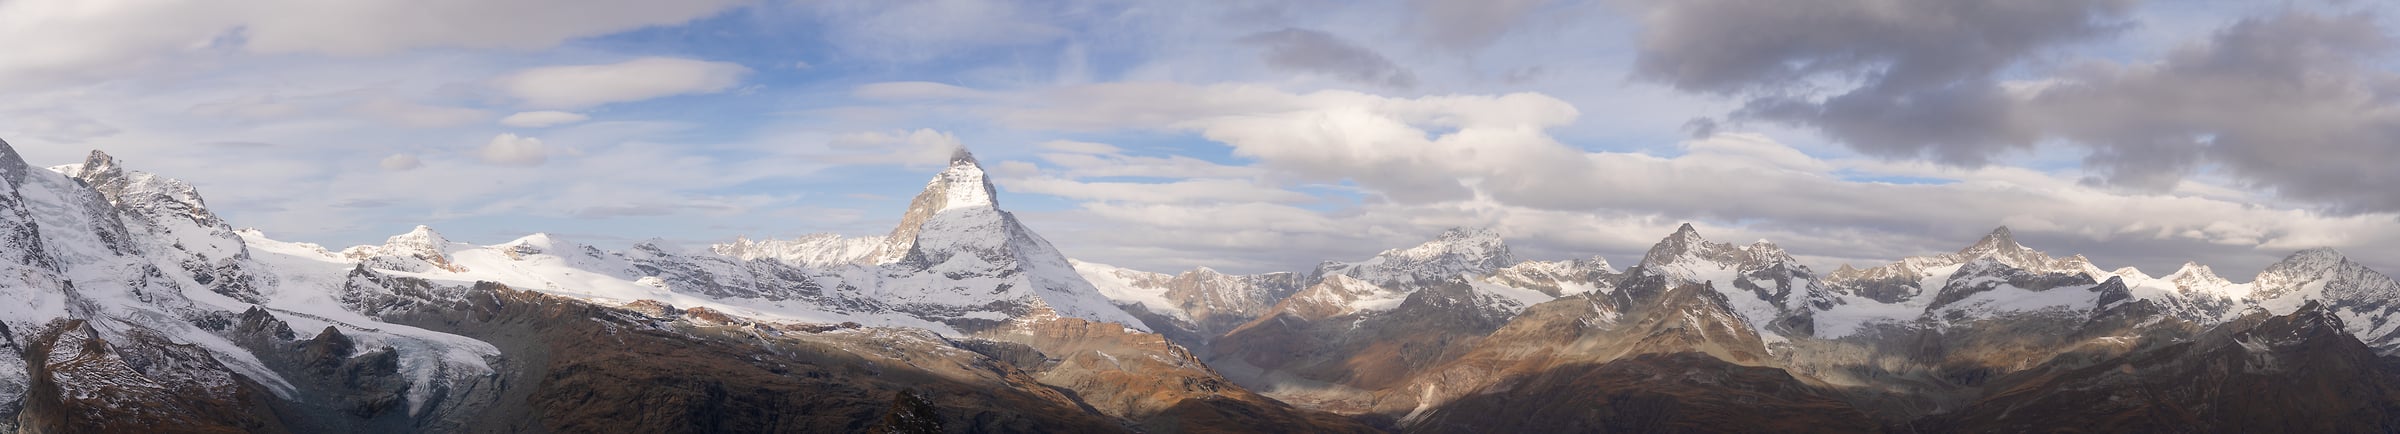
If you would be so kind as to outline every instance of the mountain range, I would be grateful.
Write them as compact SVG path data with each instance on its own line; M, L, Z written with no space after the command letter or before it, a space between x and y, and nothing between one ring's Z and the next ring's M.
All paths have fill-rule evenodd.
M192 184L128 168L99 151L76 165L33 167L2 141L0 148L0 304L0 362L0 430L38 432L2400 432L2400 283L2326 248L2299 251L2241 283L2193 263L2161 277L2032 250L2000 227L1959 251L1819 274L1773 243L1719 244L1686 224L1622 270L1606 259L1520 260L1494 229L1454 228L1422 244L1294 272L1236 275L1201 267L1168 275L1069 258L1006 211L980 163L962 149L929 181L888 235L733 241L695 248L653 239L617 252L543 233L488 246L454 241L423 225L380 244L333 249L238 228L211 212Z

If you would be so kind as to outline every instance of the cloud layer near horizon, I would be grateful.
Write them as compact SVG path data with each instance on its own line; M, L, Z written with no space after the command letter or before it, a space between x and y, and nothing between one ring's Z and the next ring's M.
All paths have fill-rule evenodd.
M70 161L91 148L107 149L137 168L193 180L229 218L286 237L339 244L371 241L418 224L435 224L466 240L497 242L536 230L605 241L662 237L692 242L825 231L864 234L886 231L926 173L958 145L976 149L1026 221L1078 258L1160 271L1205 265L1233 271L1291 270L1417 242L1449 226L1498 226L1531 257L1632 256L1684 220L1723 240L1773 239L1825 266L1949 250L2000 224L2038 248L2155 269L2195 259L2238 275L2295 249L2329 244L2380 268L2400 267L2395 163L2400 163L2400 76L2393 72L2394 31L2383 5L2079 0L1813 0L1767 4L1735 0L1414 0L1393 4L1243 0L1221 2L813 1L343 3L17 0L0 3L0 39L42 42L0 59L0 135L43 164Z

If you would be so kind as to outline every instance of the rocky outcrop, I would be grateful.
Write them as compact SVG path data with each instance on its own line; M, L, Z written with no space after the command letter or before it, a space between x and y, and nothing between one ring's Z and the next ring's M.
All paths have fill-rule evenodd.
M2348 334L2338 315L2313 302L2288 315L2267 317L2259 313L2223 326L2194 340L2095 361L2057 361L1995 380L1992 393L1957 412L1937 415L1915 425L1923 430L1950 432L2046 431L2051 432L2391 432L2400 427L2400 369Z

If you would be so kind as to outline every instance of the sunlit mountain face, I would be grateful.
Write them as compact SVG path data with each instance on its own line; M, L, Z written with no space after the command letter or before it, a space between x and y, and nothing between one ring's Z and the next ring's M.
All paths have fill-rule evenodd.
M1544 0L1312 3L956 0L343 2L0 0L0 181L0 432L797 432L1443 432L2400 432L2400 240L2400 77L2395 5L2364 1L2248 5L2147 0L1933 1Z

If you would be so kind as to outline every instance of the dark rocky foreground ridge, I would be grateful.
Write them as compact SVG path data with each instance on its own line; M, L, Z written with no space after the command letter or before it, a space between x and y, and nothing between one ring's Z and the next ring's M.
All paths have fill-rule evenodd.
M234 229L205 209L196 188L124 167L103 153L77 165L35 169L0 142L0 303L28 306L0 313L0 428L22 432L954 432L2400 432L2400 367L2392 280L2323 250L2303 251L2243 285L2191 267L2162 279L2101 271L2082 257L2054 258L2015 243L2004 228L1959 252L1819 275L1771 244L1710 243L1687 225L1623 271L1602 260L1516 261L1494 231L1462 230L1361 262L1329 262L1310 272L1236 277L1206 270L1170 275L1111 269L1105 289L1083 280L1097 269L1070 262L1003 210L973 157L962 154L930 183L891 236L685 252L650 243L613 253L541 235L491 247L452 243L427 229L338 253ZM1116 297L1155 286L1163 303ZM521 277L544 273L602 277L582 280Z

